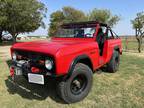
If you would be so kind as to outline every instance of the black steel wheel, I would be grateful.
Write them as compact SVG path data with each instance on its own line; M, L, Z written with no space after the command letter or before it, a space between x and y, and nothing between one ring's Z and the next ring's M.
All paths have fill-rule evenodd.
M79 93L83 92L86 87L88 82L86 81L88 81L86 77L82 74L81 75L77 75L73 80L71 83L71 87L70 85L71 89L71 92L76 95L81 94Z
M92 86L93 76L92 70L86 65L81 63L77 63L73 71L71 76L66 80L62 80L62 81L58 83L58 90L57 88L59 96L67 103L74 103L79 101L85 98L88 94L91 89Z

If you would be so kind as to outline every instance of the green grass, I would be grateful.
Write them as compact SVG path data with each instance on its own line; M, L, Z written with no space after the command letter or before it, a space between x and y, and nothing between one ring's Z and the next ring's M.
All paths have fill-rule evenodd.
M126 45L127 45L127 50L137 50L138 48L138 43L136 39L132 40L128 39L128 43L126 44L126 42L123 38L122 42L123 44L123 48L126 49ZM143 43L141 49L144 50L144 45ZM144 41L143 40L143 42L144 42Z
M26 80L22 78L17 79L18 83L14 84L9 77L9 69L6 63L10 64L10 61L0 62L0 104L1 108L143 108L144 104L144 58L137 57L128 55L124 53L121 58L121 63L119 71L116 73L109 73L101 72L100 74L96 73L94 74L94 78L93 87L90 93L87 98L82 101L78 103L67 105L69 104L64 104L62 100L58 98L54 84L50 82L49 81L47 85L43 86L32 84L28 84Z
M12 45L14 43L11 41L3 41L5 42L0 42L0 46L5 46Z

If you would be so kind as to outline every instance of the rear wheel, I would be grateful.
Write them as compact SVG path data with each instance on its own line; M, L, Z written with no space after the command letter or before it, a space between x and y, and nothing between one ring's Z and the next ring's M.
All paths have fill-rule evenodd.
M112 72L112 73L116 72L119 68L120 56L119 52L118 51L114 51L110 61L107 65L107 68L108 72Z
M93 75L92 70L86 65L81 63L77 63L73 71L71 77L66 80L61 81L58 85L58 92L60 97L67 103L72 103L77 102L85 98L88 94L91 89L92 85L93 77L92 77Z

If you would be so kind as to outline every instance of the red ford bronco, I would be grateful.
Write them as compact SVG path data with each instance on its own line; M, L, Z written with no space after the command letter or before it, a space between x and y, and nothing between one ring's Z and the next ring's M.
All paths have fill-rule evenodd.
M63 24L58 31L57 35L50 40L19 43L14 44L11 48L12 64L10 70L10 74L13 78L20 75L24 76L28 81L29 83L44 84L45 80L50 77L57 80L57 88L59 96L67 103L72 103L77 102L85 98L88 94L92 86L93 77L93 73L98 69L104 66L108 72L115 72L118 70L120 58L120 54L122 54L122 45L121 40L111 29L107 24L105 24L93 21L88 22L79 22L75 23Z

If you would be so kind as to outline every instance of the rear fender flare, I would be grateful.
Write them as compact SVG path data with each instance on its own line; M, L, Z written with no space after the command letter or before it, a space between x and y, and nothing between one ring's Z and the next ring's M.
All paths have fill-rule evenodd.
M115 46L114 49L114 50L119 52L120 54L120 50L119 46Z
M109 59L107 60L110 61L113 55L114 51L118 51L120 54L119 46L115 46L113 49L112 54L111 54Z

